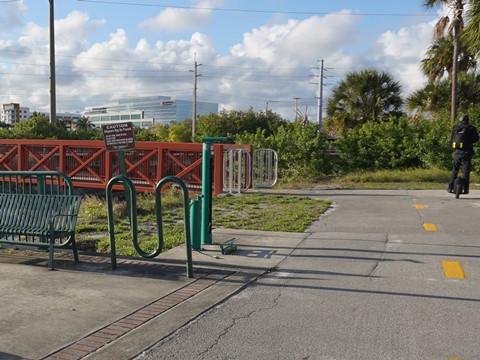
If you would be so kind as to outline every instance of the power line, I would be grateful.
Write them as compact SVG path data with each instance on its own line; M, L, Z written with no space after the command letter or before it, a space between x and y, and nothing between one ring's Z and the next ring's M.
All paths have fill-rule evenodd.
M76 0L79 2L93 3L115 5L122 5L142 7L147 7L170 8L188 10L206 10L211 11L234 12L257 13L280 14L309 15L325 15L348 16L396 16L403 17L410 16L433 17L437 17L437 14L427 13L357 13L325 12L295 11L273 10L244 9L230 8L203 7L170 5L160 4L137 3L121 1L91 0Z

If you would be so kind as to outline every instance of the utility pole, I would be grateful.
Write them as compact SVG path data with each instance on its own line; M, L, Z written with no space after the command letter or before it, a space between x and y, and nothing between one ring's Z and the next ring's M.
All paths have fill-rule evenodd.
M192 115L192 142L194 142L195 134L196 134L197 108L196 110L197 104L197 77L202 75L198 75L197 70L198 70L198 66L201 66L201 64L197 64L196 58L196 54L195 53L194 64L194 69L193 71L194 75L193 94Z
M269 103L277 103L280 101L271 100L267 100L266 103L266 107L265 112L267 113L269 109Z
M301 98L297 97L294 97L295 103L295 111L294 109L295 115L295 119L296 121L299 113L298 108L298 100Z
M319 129L319 132L322 132L323 124L323 82L324 74L323 76L324 70L324 60L322 59L319 65L320 67L320 72L318 86L319 84L318 93L318 104L317 121Z
M50 4L50 117L49 119L50 123L56 122L56 88L55 65L55 43L54 20L54 0L49 0Z
M317 120L319 132L322 132L323 128L323 94L324 80L325 78L324 71L328 70L324 66L324 59L318 60L319 66L312 68L318 70L318 75L313 75L318 78L318 82L310 82L318 86L317 93L318 93L317 100Z

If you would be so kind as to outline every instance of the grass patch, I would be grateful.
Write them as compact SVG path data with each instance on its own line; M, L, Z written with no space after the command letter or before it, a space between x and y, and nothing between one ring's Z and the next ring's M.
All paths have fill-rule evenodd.
M292 189L313 189L317 188L348 189L389 189L393 190L397 189L426 190L442 190L446 189L450 174L450 170L440 169L432 168L434 169L413 169L393 170L371 171L359 172L337 177L332 176L319 178L315 181L308 182L303 179L298 182L293 181L287 182L282 182L282 187ZM480 189L480 177L472 172L470 180L472 189Z
M306 197L287 197L259 194L251 194L247 193L239 196L222 196L213 198L212 209L212 228L225 228L270 231L302 232L329 207L330 203ZM97 197L88 197L84 199L80 212L76 231L79 248L91 250L101 253L110 253L110 246L107 221L107 212L105 200ZM164 192L161 197L164 241L163 252L185 242L184 223L183 198L181 194L173 191ZM151 194L139 194L137 200L138 239L139 245L145 252L153 252L157 246L157 230L155 212L155 197ZM114 206L115 232L117 255L138 256L133 246L127 208L125 202L117 202Z
M302 232L325 211L331 203L306 197L286 197L274 195L252 194L245 194L240 196L228 196L217 198L214 203L214 207L215 211L212 220L214 228L228 228L250 230L279 231L292 232Z

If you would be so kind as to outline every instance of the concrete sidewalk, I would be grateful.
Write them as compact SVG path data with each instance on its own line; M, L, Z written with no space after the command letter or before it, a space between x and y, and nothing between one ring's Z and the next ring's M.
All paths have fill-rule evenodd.
M118 258L118 270L111 271L109 258L80 254L80 262L76 263L70 255L56 254L55 263L56 271L47 271L47 255L37 252L8 254L5 250L0 251L0 299L2 306L0 317L0 359L130 359L236 292L264 273L274 268L283 260L306 238L307 234L298 233L224 230L214 230L213 241L217 244L233 237L239 238L237 252L223 256L218 245L207 245L199 252L193 253L194 279L186 278L186 256L184 246L177 247L152 260L127 258Z

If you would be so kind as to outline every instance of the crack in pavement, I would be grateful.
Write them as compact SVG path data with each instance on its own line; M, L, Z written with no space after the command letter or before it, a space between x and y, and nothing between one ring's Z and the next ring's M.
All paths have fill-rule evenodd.
M206 354L216 347L225 336L227 336L230 331L236 326L238 322L242 320L247 319L262 312L271 310L278 306L279 299L281 298L282 292L280 288L276 292L275 296L272 301L271 305L262 307L248 312L247 314L241 316L235 317L231 319L231 323L223 329L223 332L218 335L216 341L213 342L208 348L201 352L196 354L198 356L202 356Z

